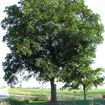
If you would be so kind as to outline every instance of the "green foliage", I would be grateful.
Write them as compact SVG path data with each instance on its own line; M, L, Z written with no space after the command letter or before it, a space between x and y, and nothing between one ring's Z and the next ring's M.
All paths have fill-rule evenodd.
M90 89L94 86L97 87L99 85L103 85L105 78L103 75L102 77L102 73L104 72L104 69L102 68L98 68L95 70L90 69L92 68L87 68L87 70L84 66L84 70L81 70L83 71L79 73L77 78L76 76L74 80L72 80L69 78L67 82L66 80L66 85L65 83L64 88L69 87L71 89L75 89L82 88L80 86L84 87L83 88L84 96L84 100L86 97L86 91Z
M9 97L8 99L5 99L6 102L11 105L28 105L29 104L28 100L26 100L22 98Z
M30 100L35 101L48 101L48 98L45 96L41 96L39 97L33 98Z
M79 73L78 77L75 77L74 81L70 80L68 80L69 82L64 86L66 87L70 87L72 89L77 89L80 85L85 86L86 91L87 90L94 86L97 87L99 85L103 85L103 84L105 77L103 76L102 75L103 71L104 73L104 69L102 68L98 68L95 70L91 70L93 69L89 68L85 70L81 70L83 71Z
M11 50L11 54L7 54L6 60L3 64L5 74L4 79L8 82L6 83L14 85L17 81L18 77L17 76L18 73L22 71L27 71L29 76L25 76L28 78L33 76L35 77L36 76L38 80L54 82L55 77L56 78L60 78L61 79L67 75L72 76L70 77L77 75L78 71L78 67L81 67L84 63L87 58L90 62L95 56L95 52L97 44L101 43L103 40L102 32L104 31L103 25L101 23L99 15L94 13L85 5L83 0L23 0L20 2L20 6L14 5L6 8L5 11L7 15L7 16L1 23L2 27L7 30L7 32L3 39Z
M5 75L4 79L9 83L13 83L13 80L16 84L17 78L15 74L16 74L22 70L27 70L29 73L32 72L28 77L32 76L32 73L34 76L37 72L38 78L39 80L43 80L48 81L52 78L60 77L61 71L70 72L74 72L73 70L77 69L78 65L82 65L81 59L87 58L87 54L89 55L89 59L95 57L95 53L96 45L102 42L103 38L101 34L103 31L103 26L100 21L99 15L94 13L86 6L85 5L83 0L77 1L79 0L67 0L69 1L63 0L56 0L52 1L48 0L39 1L41 0L32 1L27 0L25 1L20 2L20 7L19 7L15 5L8 7L6 7L5 11L7 15L7 16L1 23L3 28L8 30L6 35L5 35L3 39L11 50L12 53L7 55L6 60L3 64L5 73ZM62 67L62 70L58 69Z

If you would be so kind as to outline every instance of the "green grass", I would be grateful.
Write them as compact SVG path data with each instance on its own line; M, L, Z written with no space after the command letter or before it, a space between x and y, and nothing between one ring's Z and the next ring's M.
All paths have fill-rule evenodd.
M88 96L101 97L104 95L105 95L105 90L103 89L97 89L95 90L89 90L87 93Z
M0 89L4 89L6 87L2 86L4 87L0 87Z
M48 89L44 89L44 91L42 91L39 89L30 89L16 88L10 88L9 91L10 94L24 95L31 96L29 95L36 96L49 96L50 94L50 90ZM82 97L83 97L83 91L81 90L71 90L71 91L66 90L60 91L62 90L57 90L57 96L61 96L63 94L65 97L68 96L66 97L71 96L71 98L74 94L74 91L75 91L75 95ZM90 90L87 92L87 96L94 97L99 97L97 98L101 97L100 98L105 94L105 90L96 89L94 90Z
M33 101L32 98L26 98L28 99L22 98L17 97L19 98L16 97L8 97L10 98L3 100L5 101L0 104L1 105L38 105L47 103L47 101Z
M31 96L29 95L33 96L37 96L38 95L39 96L43 94L43 95L47 95L50 94L50 90L46 90L42 93L43 92L39 90L41 89L30 89L16 88L10 88L9 91L10 94L15 94L24 95Z
M105 105L105 100L93 100L93 103L92 100L78 100L74 102L73 100L69 101L58 101L59 104L53 104L49 103L46 101L35 101L31 99L33 98L29 98L25 99L27 98L21 98L11 97L9 98L4 100L4 104L1 103L0 105L45 105L43 104L52 105L74 105L75 102L75 105L97 105L97 103L99 103Z
M58 102L63 104L66 105L64 104L69 105L102 105L100 104L105 105L105 100L101 100L100 98L100 100L98 99L96 100L91 101L93 100L78 100L74 102L75 101L64 101Z
M28 103L30 104L28 105L37 105L46 104L48 102L44 101L32 101Z
M76 101L75 102L73 101L60 101L59 103L65 104L68 105L75 105L73 104L80 105L89 105L89 101L87 100L80 100Z
M50 90L46 89L45 88L43 92L39 89L30 89L14 88L10 88L9 91L12 94L17 94L28 95L32 95L36 96L36 95L39 97L29 98L17 98L11 97L5 100L5 102L8 102L5 104L1 104L4 105L43 105L47 103L48 103L48 101L47 96L50 95ZM73 98L74 98L72 94L74 94L74 91L75 91L75 94L80 97L84 96L83 95L83 94L82 90L73 90L70 91L66 90L60 91L62 90L57 90L57 96L58 96L62 97L62 93L64 97L69 96L69 99L66 100L66 98L65 99L65 101L62 101L62 98L60 102L60 100L57 102L61 105L74 105L74 102L75 103L75 105L93 105L97 105L97 103L101 103L101 104L105 105L105 100L97 99L95 100L94 98L93 102L91 98L87 100L75 100L75 102L74 101ZM87 92L87 96L94 97L96 97L101 98L104 93L105 95L105 90L90 90ZM48 104L46 105L53 105L54 104ZM58 104L55 104L54 105L58 105ZM71 96L71 100L70 98Z

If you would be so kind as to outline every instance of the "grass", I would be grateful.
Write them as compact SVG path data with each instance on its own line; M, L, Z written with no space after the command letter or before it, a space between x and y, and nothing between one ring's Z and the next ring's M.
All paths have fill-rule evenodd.
M49 96L50 94L50 89L44 89L44 91L42 91L39 89L30 89L16 88L10 88L9 91L10 94L24 95L31 96ZM81 90L70 90L72 91L65 90L61 91L63 90L57 90L57 96L61 96L63 94L65 97L68 96L66 97L71 96L71 98L74 94L75 91L75 95L82 97L81 96L83 97L83 91ZM94 90L90 90L87 92L87 96L92 97L99 97L97 98L101 97L100 98L105 94L105 90L96 89Z
M50 94L50 90L46 90L42 93L43 92L39 90L41 89L30 89L16 88L10 88L9 91L10 94L14 94L23 95L31 96L29 95L33 96L37 96L38 95L39 96L43 94L44 95L46 95Z
M74 94L79 97L81 98L79 99L84 99L80 97L83 97L83 93L82 90L70 90L72 91L65 90L61 91L63 90L57 90L57 98L60 97L61 99L58 99L58 100L59 105L70 105L74 105L74 102L75 104L76 105L99 105L96 103L101 103L100 105L102 104L105 105L105 100L97 99L93 99L93 101L91 97L94 97L102 98L103 94L104 96L105 90L101 90L97 89L95 90L90 90L87 92L87 96L90 96L90 98L87 99L89 100L75 100L75 102L74 101L74 96L73 96ZM44 89L44 91L42 91L39 89L30 89L14 88L10 88L9 91L9 93L14 94L18 94L30 96L31 95L36 96L38 96L33 98L27 99L23 99L25 100L20 99L18 100L19 102L16 101L16 99L15 99L16 103L19 103L17 104L12 104L15 105L24 105L22 104L27 105L45 105L43 104L50 105L58 105L58 104L51 104L47 103L48 101L47 97L50 95L50 90L48 89ZM63 98L66 98L64 99L63 100L62 102L62 97ZM68 99L66 99L67 96ZM77 96L76 99L78 99ZM11 103L10 105L12 105Z
M4 102L1 102L0 105L98 105L97 103L101 103L99 105L101 105L101 104L105 105L105 100L94 100L92 103L92 100L78 100L74 102L73 100L71 101L59 101L55 104L48 103L47 101L35 101L31 98L26 98L28 99L24 98L21 98L11 97L9 98L4 100Z
M97 99L95 100L91 101L93 100L78 100L74 102L75 101L64 101L58 102L63 104L66 105L64 104L69 105L105 105L105 100Z
M15 97L9 97L9 98L4 100L4 101L0 103L0 105L38 105L47 103L47 101L34 101L34 100L30 98L24 99L26 98L21 98L17 97L19 98Z
M0 87L0 89L4 89L6 87L4 86L2 87Z

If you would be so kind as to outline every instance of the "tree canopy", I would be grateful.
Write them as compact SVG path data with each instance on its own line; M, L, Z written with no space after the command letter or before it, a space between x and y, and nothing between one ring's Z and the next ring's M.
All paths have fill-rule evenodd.
M101 24L99 15L94 13L85 5L83 0L22 0L23 1L19 2L20 6L15 5L7 7L6 7L5 11L7 15L7 16L1 23L3 28L7 30L7 32L3 39L11 50L11 54L7 55L6 60L3 64L5 73L5 77L4 78L9 82L7 83L11 83L11 78L14 78L18 72L24 71L28 71L31 75L28 76L36 75L37 73L38 80L49 81L51 82L51 101L56 101L56 91L54 83L54 79L57 78L61 77L60 75L64 72L70 72L75 73L77 69L78 66L82 65L82 64L81 60L86 58L88 53L90 59L91 59L96 56L95 55L96 46L103 41L102 33L104 29L103 30L103 25ZM12 79L12 83L15 79Z
M84 69L80 70L82 71L78 73L78 77L75 77L73 80L71 77L65 78L68 79L64 81L66 81L66 83L63 88L67 88L68 87L70 89L77 89L82 88L83 90L84 96L85 101L86 99L86 92L94 86L96 87L100 85L103 85L105 77L103 76L102 75L103 71L104 73L105 71L103 68L98 68L95 70L91 69L93 68L87 67L89 68L84 67Z

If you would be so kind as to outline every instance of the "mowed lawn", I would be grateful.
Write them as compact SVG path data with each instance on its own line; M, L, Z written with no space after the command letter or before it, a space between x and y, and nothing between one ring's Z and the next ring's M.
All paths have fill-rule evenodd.
M19 88L10 88L9 91L10 94L24 95L31 96L40 96L44 95L45 96L49 96L50 94L50 89L44 89L43 91L40 89L33 89ZM64 89L66 90L61 91L63 90L57 90L57 94L58 96L61 95L65 95L69 96L70 95L74 95L74 94L78 96L83 96L83 91L81 90L69 90L71 91ZM105 90L103 89L104 90L100 89L93 89L95 90L90 90L87 92L87 96L92 97L96 97L101 98L104 94L105 96Z

